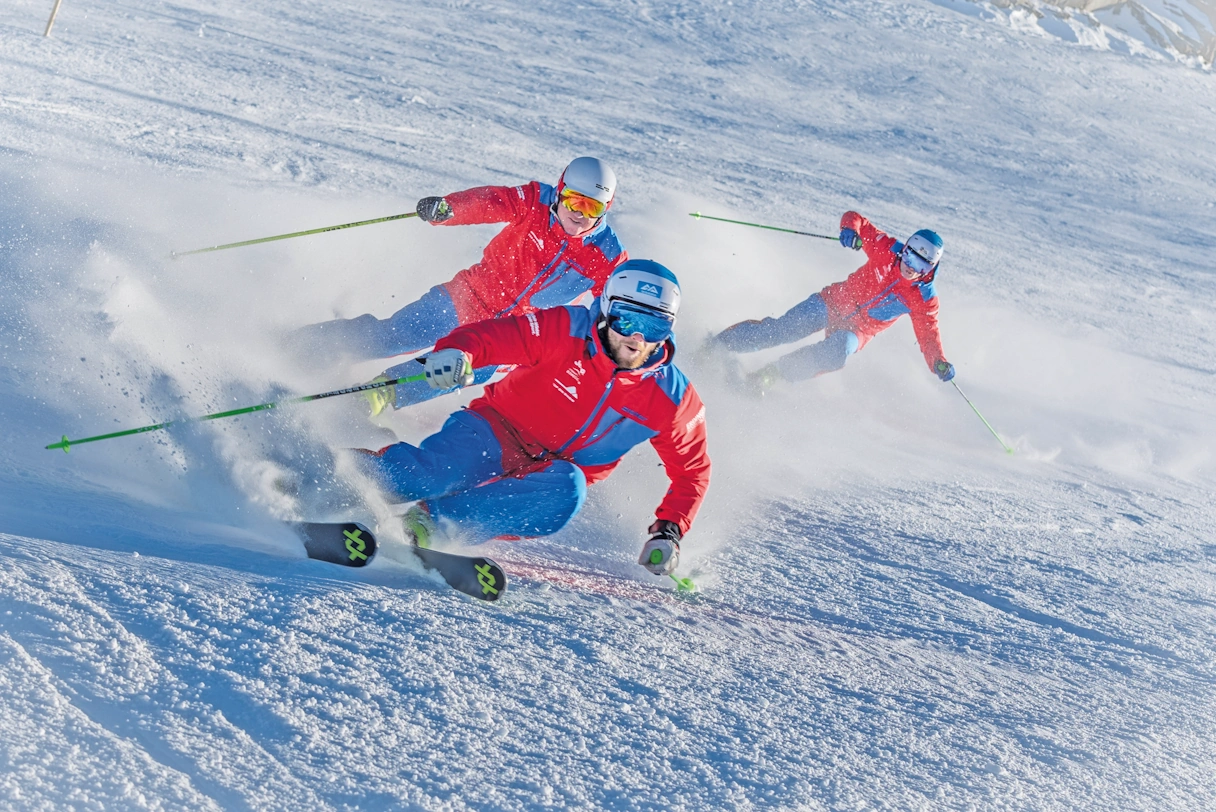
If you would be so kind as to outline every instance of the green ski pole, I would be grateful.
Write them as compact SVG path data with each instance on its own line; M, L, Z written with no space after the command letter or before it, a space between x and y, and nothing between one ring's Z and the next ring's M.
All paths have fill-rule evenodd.
M706 215L704 215L699 212L694 212L689 215L698 219L707 219L729 223L743 225L776 231L831 240L838 241L839 237L835 236L824 235L784 228L748 222Z
M679 578L672 573L668 573L669 577L677 584L677 592L684 593L694 592L696 589L695 583L689 578ZM663 556L661 550L655 549L651 551L649 559L652 564L662 564Z
M692 579L687 577L679 578L673 574L669 574L669 576L676 584L678 594L679 593L691 593L696 591L696 586Z
M322 399L406 383L425 380L425 372L416 375L369 383L323 393L304 396L195 417L186 418L95 436L70 440L65 434L59 442L45 446L47 450L63 449L67 454L71 446L159 430L176 425L213 420L273 409L282 406L309 402Z
M185 256L234 248L339 230L356 227L417 217L416 211L402 214L362 221L267 237L181 252L171 252L170 258L175 259Z
M1006 444L996 431L983 416L971 400L964 394L955 381L951 380L951 383L980 419L1002 446L1008 455L1014 455L1014 449Z

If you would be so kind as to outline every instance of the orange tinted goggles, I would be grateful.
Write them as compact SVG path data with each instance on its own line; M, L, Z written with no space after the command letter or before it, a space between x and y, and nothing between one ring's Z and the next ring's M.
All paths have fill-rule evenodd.
M560 194L561 203L570 211L582 214L593 219L597 219L603 216L607 209L607 204L569 189L564 189Z

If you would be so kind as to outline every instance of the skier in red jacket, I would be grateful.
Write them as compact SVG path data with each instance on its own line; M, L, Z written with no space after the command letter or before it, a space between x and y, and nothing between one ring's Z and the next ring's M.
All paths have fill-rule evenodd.
M715 342L734 352L750 352L797 341L824 329L825 339L790 353L749 376L749 384L762 391L780 379L801 380L843 368L848 357L862 348L871 338L891 326L901 315L910 314L914 331L927 365L942 381L950 381L955 374L953 365L945 359L937 324L938 302L933 282L943 251L941 238L932 230L922 229L911 236L906 243L900 243L851 210L842 215L840 241L846 247L865 251L868 262L842 282L831 284L776 318L742 321L716 335Z
M568 164L555 187L535 181L519 187L481 187L418 201L417 215L432 225L507 224L485 247L482 260L384 320L370 314L311 325L294 334L301 351L315 359L359 361L415 353L426 349L460 325L574 302L587 292L598 296L608 275L628 257L604 218L614 199L617 184L614 172L598 158L581 157ZM397 408L442 394L420 383L371 390L373 414L390 404ZM412 370L404 364L383 373L390 378L408 376ZM475 383L484 383L495 371L494 366L476 370Z
M588 485L607 477L630 448L648 440L658 453L671 483L650 527L638 562L656 574L670 574L677 566L680 539L688 531L708 486L710 471L703 403L683 373L671 363L675 348L672 331L681 298L677 279L665 266L646 260L629 260L612 275L594 307L563 306L459 327L437 343L426 359L427 382L438 391L471 384L477 367L502 364L518 365L501 381L488 385L483 396L449 418L441 430L415 446L401 442L361 458L392 499L419 500L405 515L406 526L416 544L428 547L437 532L449 530L474 543L496 537L532 537L556 533L581 509Z

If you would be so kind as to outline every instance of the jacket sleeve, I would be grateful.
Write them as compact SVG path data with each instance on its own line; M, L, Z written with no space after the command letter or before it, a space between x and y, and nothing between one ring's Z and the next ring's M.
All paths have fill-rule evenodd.
M705 407L694 388L690 385L685 391L683 399L676 409L670 427L650 440L665 468L671 483L667 492L656 512L656 518L672 521L679 525L682 533L687 533L708 488L711 466L707 448L708 443L705 421Z
M432 225L459 225L518 222L524 218L539 194L533 183L518 187L484 186L444 195L452 209L453 216L447 220Z
M841 230L848 228L853 229L861 238L864 252L869 259L885 259L890 253L890 248L896 241L887 234L876 227L866 218L854 211L847 211L841 218Z
M915 335L925 360L931 371L936 372L934 368L937 361L945 359L937 319L939 304L935 294L931 292L928 299L924 299L921 286L913 286L913 300L909 309Z
M547 351L564 348L562 339L570 341L570 317L564 308L552 308L523 315L486 320L459 327L435 343L435 350L457 348L471 355L474 368L504 364L532 366L540 363Z

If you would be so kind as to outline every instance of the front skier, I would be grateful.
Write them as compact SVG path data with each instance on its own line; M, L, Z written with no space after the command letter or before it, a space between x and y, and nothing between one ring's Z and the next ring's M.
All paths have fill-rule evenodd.
M420 352L460 325L571 303L587 292L598 296L607 277L628 257L614 232L604 220L613 202L617 184L614 172L598 158L580 157L568 164L555 187L535 181L518 187L486 186L417 201L417 215L432 225L507 224L485 247L482 260L383 320L370 314L314 324L297 331L292 338L300 354L311 359L360 361ZM442 394L418 382L368 392L375 414L390 404L397 408ZM495 366L475 370L475 383L483 383L493 375ZM408 367L402 365L384 372L388 378L408 376Z
M405 515L406 528L419 546L429 546L437 533L451 530L473 543L497 537L534 537L556 533L582 508L587 485L606 478L630 448L649 439L672 481L650 528L638 562L655 574L668 575L677 567L680 539L687 532L708 486L710 471L703 403L683 373L672 362L675 347L672 332L681 297L677 279L665 266L646 260L629 260L611 276L594 307L566 306L459 327L437 343L425 361L427 381L437 392L473 383L475 369L502 364L518 365L501 381L488 385L483 396L449 418L441 430L416 447L402 442L360 458L373 476L397 501L420 500Z
M944 249L937 233L924 229L916 232L902 245L854 211L842 215L840 241L846 247L865 251L868 261L843 281L825 287L777 318L743 321L723 330L712 341L733 352L751 352L797 341L825 329L825 339L787 354L748 377L749 386L762 392L781 379L798 381L843 368L848 357L862 348L871 338L891 326L900 316L909 313L921 351L930 369L943 381L950 381L955 373L953 365L945 359L937 324L938 302L933 282Z

